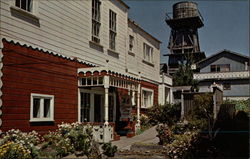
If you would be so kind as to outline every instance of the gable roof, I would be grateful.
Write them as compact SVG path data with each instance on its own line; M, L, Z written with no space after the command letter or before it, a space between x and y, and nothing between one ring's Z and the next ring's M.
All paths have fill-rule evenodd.
M236 56L244 60L249 61L250 61L250 57L245 55L243 55L239 53L235 52L225 49L223 50L222 50L208 57L207 58L197 62L196 64L198 64L198 65L203 63L213 58L215 58L223 54L227 53L228 54L232 54L230 55Z

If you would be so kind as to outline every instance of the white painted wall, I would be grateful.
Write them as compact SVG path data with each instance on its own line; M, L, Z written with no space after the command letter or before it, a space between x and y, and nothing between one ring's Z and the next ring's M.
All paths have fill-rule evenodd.
M100 34L101 44L103 47L103 53L90 47L89 42L91 39L91 10L92 0L78 0L74 1L62 0L48 0L36 1L36 13L32 13L32 15L20 13L13 9L15 4L14 0L1 0L1 30L2 38L5 38L9 40L13 40L18 42L40 48L57 53L72 57L77 57L91 63L98 65L105 65L107 59L109 59L109 66L124 70L125 64L125 57L127 29L127 9L121 4L116 1L102 1L101 8L101 30ZM107 54L107 50L109 47L109 9L113 10L117 15L117 35L116 50L119 54L119 58L115 58ZM34 22L34 19L40 19L38 20ZM22 18L19 17L21 14Z
M101 0L101 18L100 43L103 47L103 52L90 47L92 22L91 16L92 12L92 0L34 0L33 13L27 13L18 11L15 7L15 0L0 0L1 38L5 38L8 40L13 40L22 44L30 45L33 47L37 47L49 51L71 57L76 57L90 63L100 66L106 66L106 60L109 60L109 67L118 69L122 73L127 71L138 75L139 70L141 72L142 78L158 82L160 80L159 75L160 54L158 42L134 25L128 25L128 9L117 0ZM116 50L118 57L108 54L109 42L109 8L117 14L117 27ZM152 66L142 62L143 58L143 44L144 42L153 47L154 61ZM128 54L129 47L128 42L130 33L135 37L134 56Z
M141 76L146 80L151 80L155 81L160 82L160 78L159 74L160 70L160 44L159 42L155 40L141 29L135 24L129 21L128 26L128 42L127 40L128 45L127 50L129 50L129 35L131 35L134 37L134 41L135 45L133 50L134 56L130 55L127 51L127 66L128 70L133 70L130 72L141 72ZM143 48L143 44L145 43L153 48L153 65L148 64L144 62L143 61L144 57Z

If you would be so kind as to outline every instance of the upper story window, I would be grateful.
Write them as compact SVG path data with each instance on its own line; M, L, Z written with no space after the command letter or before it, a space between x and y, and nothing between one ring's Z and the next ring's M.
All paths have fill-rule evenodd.
M211 65L210 68L211 72L226 72L230 71L230 64L219 64L217 65Z
M116 46L116 13L111 10L109 12L109 31L110 29L109 36L109 48L113 50L115 50Z
M92 41L97 42L95 43L100 43L100 38L99 36L101 23L100 22L100 7L101 3L100 0L92 0Z
M129 35L129 51L133 52L131 51L133 51L134 43L134 37L131 35Z
M145 43L144 42L143 46L144 60L148 62L153 63L153 48Z
M30 117L30 121L53 121L54 119L54 97L53 95L49 95L37 94L32 93L31 96L31 100Z
M15 2L15 6L20 8L26 11L31 12L32 12L33 2L33 0L16 0Z
M230 83L223 83L223 90L231 90L231 86Z

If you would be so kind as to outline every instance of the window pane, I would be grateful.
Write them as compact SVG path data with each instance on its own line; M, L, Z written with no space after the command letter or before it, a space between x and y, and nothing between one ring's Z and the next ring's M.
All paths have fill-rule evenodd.
M82 84L83 86L86 85L86 78L82 78Z
M89 122L90 120L90 113L89 115L90 107L90 94L88 93L81 93L81 122Z
M33 118L39 118L40 116L40 99L38 98L34 98L33 101Z
M91 80L92 82L91 78L92 77L88 78L87 79L87 85L91 85Z
M20 0L16 0L15 6L20 7Z
M103 84L103 77L99 77L99 84Z
M93 85L97 85L97 77L93 77Z
M216 72L216 65L212 65L210 66L211 72Z
M26 10L26 6L27 6L26 0L21 0L21 8L25 10Z
M32 10L32 0L28 0L27 9L27 11L31 12Z
M50 103L51 99L44 99L44 116L45 118L49 118L50 116Z

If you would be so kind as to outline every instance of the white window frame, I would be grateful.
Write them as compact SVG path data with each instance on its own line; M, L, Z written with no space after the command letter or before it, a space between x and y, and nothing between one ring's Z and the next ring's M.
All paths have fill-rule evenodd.
M154 100L153 101L154 97L154 90L146 88L142 88L141 95L141 108L149 108L153 106ZM150 105L145 105L144 100L144 90L146 92L150 92L151 94Z
M146 61L150 63L154 63L153 54L153 47L145 43L143 43L143 59ZM148 50L150 51L147 51Z
M134 46L134 36L130 35L129 36L129 51L133 52Z
M22 15L35 21L35 22L39 21L38 12L39 4L39 0L32 0L32 4L31 11L28 11L16 6L16 0L11 0L10 2L9 0L10 9L16 12L17 12Z
M100 38L101 22L101 0L92 0L92 39L90 39L94 42L99 44L100 42ZM93 14L93 10L96 10L97 12L97 14ZM96 2L95 4L98 4L95 6L93 6L93 3Z
M30 1L31 5L29 6L28 7L28 2L29 0L14 0L14 3L15 7L19 8L27 12L28 12L32 13L33 11L34 4L33 6L34 3L34 0L30 0ZM26 7L24 10L22 7L22 1L26 1ZM20 5L19 3L20 6L18 7L16 3L16 1L19 1Z
M115 50L116 48L116 42L117 32L116 34L117 26L117 15L114 11L110 10L109 11L109 47L111 50Z
M31 93L30 102L30 122L39 122L54 121L54 95L40 94L35 93ZM34 98L38 98L42 99L40 101L40 116L39 118L34 118L33 115L33 110ZM42 113L43 115L44 107L44 99L50 99L50 117L47 118L41 117Z

